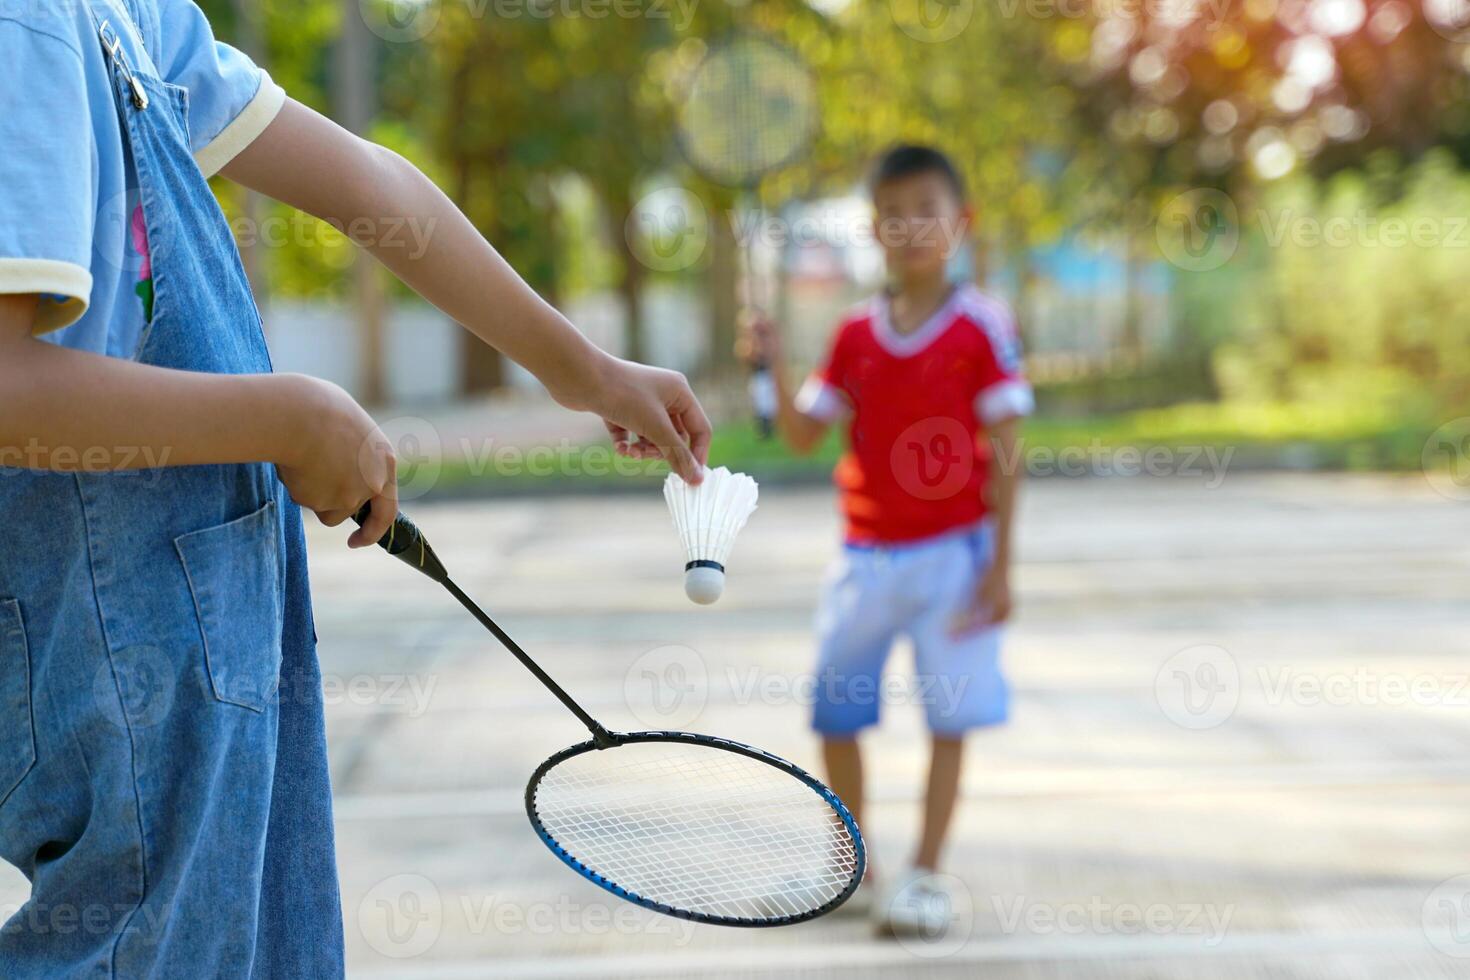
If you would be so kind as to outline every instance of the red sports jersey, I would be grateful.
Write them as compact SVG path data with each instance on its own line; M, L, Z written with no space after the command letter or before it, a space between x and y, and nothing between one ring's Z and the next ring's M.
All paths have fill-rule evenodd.
M878 296L847 317L837 328L826 363L807 380L797 397L798 409L826 422L848 415L847 450L834 473L847 523L847 539L854 543L891 543L915 541L978 522L986 513L982 493L988 474L991 453L980 437L985 425L1032 411L1032 392L1021 372L1019 341L1013 318L1005 304L968 285L958 286L947 301L919 328L905 336L892 328L887 296Z

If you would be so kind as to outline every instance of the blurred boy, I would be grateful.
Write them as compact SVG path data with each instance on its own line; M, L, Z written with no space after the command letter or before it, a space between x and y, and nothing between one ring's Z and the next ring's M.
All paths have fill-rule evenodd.
M778 395L777 431L794 450L808 453L822 441L831 423L846 420L847 446L834 474L846 520L845 546L828 579L818 619L819 653L813 726L821 736L830 784L862 820L864 782L857 733L878 721L883 666L895 638L906 635L914 644L920 696L933 739L923 829L911 867L888 884L873 913L880 930L935 935L947 926L948 906L934 879L960 785L963 736L971 729L1005 721L1009 694L998 665L1001 625L1009 615L1012 529L1018 479L1016 445L1019 419L1033 409L1032 391L1022 376L1015 323L1006 306L970 285L952 285L946 274L949 260L966 233L972 216L958 171L942 153L924 146L899 146L878 161L871 183L877 236L885 254L889 288L847 315L836 329L825 361L794 394L782 376L780 342L769 322L750 322L742 340L746 358L773 365Z

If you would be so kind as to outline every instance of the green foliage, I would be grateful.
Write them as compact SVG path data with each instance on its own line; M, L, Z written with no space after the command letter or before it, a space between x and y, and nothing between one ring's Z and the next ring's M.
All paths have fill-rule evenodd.
M1337 406L1278 403L1241 404L1187 403L1166 408L1079 417L1046 417L1026 420L1020 445L1033 475L1137 473L1147 452L1163 453L1162 470L1190 478L1218 478L1221 465L1227 473L1259 467L1334 470L1418 471L1432 421L1405 417L1395 406L1376 403ZM431 462L434 493L457 496L537 494L553 489L572 492L653 491L668 472L661 462L617 460L605 443L553 454L511 450L488 466L451 459ZM810 456L795 456L776 440L761 440L749 423L734 423L717 429L711 449L711 463L751 474L764 483L825 484L841 450L840 434L835 429L820 449Z
M1299 106L1281 96L1308 4L1265 1L1195 5L945 4L924 0L758 1L639 6L642 16L592 15L595 4L427 2L438 3L436 28L420 41L376 45L379 117L372 134L427 169L531 283L554 301L588 290L620 289L635 313L640 284L653 276L707 277L713 305L728 312L733 248L710 247L701 263L676 273L645 270L629 252L623 225L634 203L651 187L682 184L716 216L730 211L736 192L704 182L682 160L674 134L678 105L704 53L737 31L761 31L794 51L811 69L820 105L821 126L808 157L766 179L759 190L765 206L850 190L875 154L900 139L935 142L956 157L973 192L983 264L1015 263L1024 293L1026 249L1068 235L1125 244L1134 263L1151 260L1159 206L1191 186L1227 189L1241 209L1243 237L1232 260L1211 272L1174 274L1171 302L1178 329L1167 351L1125 351L1123 373L1081 379L1043 391L1043 405L1056 412L1108 412L1215 396L1324 424L1369 406L1409 423L1470 401L1470 293L1465 287L1468 232L1453 225L1470 215L1470 56L1426 24L1418 9L1388 37L1383 20L1331 39L1332 75ZM223 38L258 37L255 54L294 97L330 113L333 45L345 17L360 16L357 0L200 0ZM343 296L352 248L330 228L271 204L262 215L290 233L261 255L274 292L297 297ZM1258 166L1263 145L1285 152L1296 167L1281 181ZM1347 222L1345 245L1302 238ZM1410 241L1385 245L1384 222L1404 222ZM924 17L966 17L953 34ZM765 448L740 445L731 452L760 460ZM1433 239L1413 240L1412 229L1428 225ZM1370 18L1387 5L1367 0ZM239 198L221 189L233 214ZM1122 24L1123 6L1140 15Z
M1458 171L1449 155L1438 152L1405 170L1396 192L1362 173L1345 172L1320 185L1304 177L1271 187L1243 217L1248 232L1239 254L1220 270L1198 275L1202 289L1188 309L1207 320L1224 312L1234 320L1216 354L1217 376L1225 396L1242 400L1284 399L1311 402L1389 401L1421 413L1430 405L1463 405L1470 394L1470 292L1465 289L1470 254L1470 176Z

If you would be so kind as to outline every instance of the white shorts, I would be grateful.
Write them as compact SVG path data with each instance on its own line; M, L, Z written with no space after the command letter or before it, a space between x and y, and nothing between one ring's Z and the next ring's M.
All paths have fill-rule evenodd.
M911 544L887 547L846 546L829 573L818 617L819 650L812 727L825 736L849 735L878 722L883 703L919 703L924 709L929 729L936 734L959 734L970 729L1005 722L1009 712L1009 689L999 667L1001 627L956 634L955 627L972 602L980 577L993 559L993 538L988 526L980 525ZM915 652L915 677L907 684L884 683L883 669L895 639L909 637Z

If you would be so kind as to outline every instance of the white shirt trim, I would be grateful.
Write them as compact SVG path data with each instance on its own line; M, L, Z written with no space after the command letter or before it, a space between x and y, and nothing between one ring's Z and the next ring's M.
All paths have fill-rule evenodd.
M985 334L997 363L1003 372L1011 374L1020 372L1019 340L1015 321L1008 305L972 287L966 287L960 303L962 310Z
M94 280L90 271L76 264L58 260L23 258L0 258L0 294L43 294L43 300L38 306L33 333L39 335L67 326L79 319L87 309ZM62 303L54 300L57 295L67 297Z
M893 325L891 314L891 300L885 293L873 296L871 313L874 335L879 344L889 353L896 357L905 358L918 354L935 341L952 322L961 303L961 294L967 291L968 286L960 285L954 288L946 299L917 329L906 334L899 333Z
M818 421L830 423L839 419L848 413L849 407L846 399L842 392L816 375L811 375L805 381L794 398L794 406L798 412Z
M1023 380L1014 379L997 382L981 392L976 399L976 411L983 424L990 425L1012 418L1028 416L1034 412L1034 396L1031 386Z
M206 178L214 176L259 136L277 116L285 102L286 92L262 70L260 86L255 96L235 118L217 136L194 155L197 164Z

